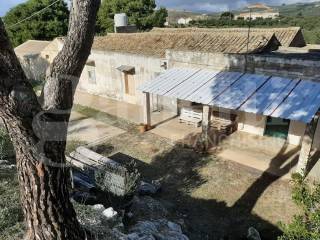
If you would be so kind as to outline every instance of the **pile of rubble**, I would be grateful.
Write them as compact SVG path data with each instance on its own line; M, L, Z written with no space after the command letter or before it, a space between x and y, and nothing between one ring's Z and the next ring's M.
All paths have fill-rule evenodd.
M97 235L100 235L99 240L106 238L104 239L125 240L188 240L189 238L185 235L183 233L181 225L167 219L168 214L168 210L164 207L162 203L149 196L135 196L129 209L125 212L117 212L112 208L106 208L102 205L86 206L85 214L78 212L79 221L88 229L92 231ZM123 222L125 217L131 224L124 226ZM87 214L89 210L94 214Z

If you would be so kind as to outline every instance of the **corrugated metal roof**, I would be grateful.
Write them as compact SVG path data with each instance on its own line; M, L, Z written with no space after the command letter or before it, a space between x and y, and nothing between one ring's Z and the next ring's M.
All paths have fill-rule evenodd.
M309 123L320 108L320 83L307 80L291 79L253 74L246 74L238 72L221 72L199 69L193 69L175 68L167 71L163 74L151 81L145 83L140 86L139 90L163 96L170 97L223 108L286 119Z

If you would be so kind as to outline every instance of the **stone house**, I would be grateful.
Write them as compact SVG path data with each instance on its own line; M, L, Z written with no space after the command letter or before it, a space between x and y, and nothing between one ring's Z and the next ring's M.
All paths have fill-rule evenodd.
M314 53L307 48L300 28L274 29L265 30L253 29L248 39L247 31L242 29L188 29L155 29L148 33L116 34L95 38L92 50L79 82L78 91L136 105L144 109L143 119L146 125L151 125L150 113L154 111L169 111L178 115L186 108L201 112L203 123L213 122L231 122L237 125L233 130L252 134L259 136L270 136L274 138L284 138L289 145L303 146L300 164L309 156L311 149L320 149L320 127L317 123L317 109L313 110L318 106L317 92L301 93L301 105L297 105L297 109L291 109L287 115L275 114L276 110L282 103L291 99L293 90L301 84L309 85L309 90L317 90L319 86L313 83L320 82L320 75L318 70L320 66L320 54ZM243 77L230 79L234 85L240 78L240 86L242 80L250 86L254 85L254 91L248 90L246 85L237 93L233 92L233 88L227 89L231 95L240 93L241 97L235 107L209 105L181 95L183 90L176 87L181 87L188 83L189 91L200 89L206 81L214 79L207 77L218 73L228 75L228 71ZM240 108L250 99L257 104L252 97L258 94L266 95L269 102L265 103L272 105L270 98L275 99L275 94L282 95L281 101L269 114ZM52 55L43 52L42 56L49 56L48 60L52 59L59 50L52 49L62 48L63 39L56 39L43 51L48 53L52 50ZM278 86L278 83L286 85L294 84L291 90L283 96L278 87L273 87L279 92L261 91L265 85ZM308 110L305 114L312 117L312 121L308 118L298 118L293 114L300 113L312 106L312 110ZM201 73L199 78L193 80L192 75L197 76ZM153 81L157 81L157 86L150 85ZM308 102L308 96L316 96ZM179 74L175 75L176 70Z
M14 49L17 56L18 57L25 72L27 77L32 80L38 81L42 81L44 79L44 75L46 70L48 66L48 62L46 58L44 58L41 54L44 49L49 45L51 45L49 41L30 40L20 45Z

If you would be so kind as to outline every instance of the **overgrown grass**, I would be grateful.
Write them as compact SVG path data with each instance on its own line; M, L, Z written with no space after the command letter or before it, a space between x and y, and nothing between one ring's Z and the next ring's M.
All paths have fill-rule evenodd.
M19 188L16 171L15 169L6 169L0 170L0 200L1 198L0 205L0 240L6 240L21 239L24 229L23 220L23 215L22 210L20 205Z

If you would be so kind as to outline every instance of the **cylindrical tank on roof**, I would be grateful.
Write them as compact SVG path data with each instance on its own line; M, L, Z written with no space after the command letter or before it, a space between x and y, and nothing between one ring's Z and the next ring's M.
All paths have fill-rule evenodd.
M128 18L126 14L127 13L118 13L120 14L115 14L114 18L115 26L116 27L123 27L128 26Z

